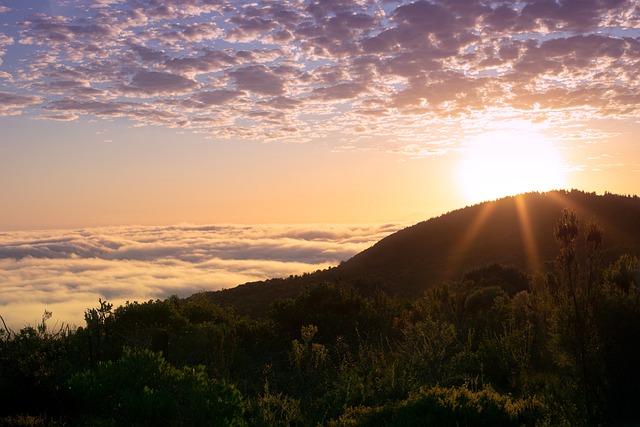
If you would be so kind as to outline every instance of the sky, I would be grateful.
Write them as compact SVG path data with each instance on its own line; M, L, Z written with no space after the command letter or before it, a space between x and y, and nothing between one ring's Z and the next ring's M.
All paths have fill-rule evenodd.
M3 289L50 289L50 296L85 286L75 283L69 272L80 271L90 285L102 273L117 286L125 286L118 269L128 267L150 282L174 273L174 261L194 273L193 286L179 285L183 294L204 285L218 287L271 274L293 274L344 260L353 250L309 259L305 253L280 270L249 267L232 280L200 282L203 260L192 258L190 244L174 235L176 245L139 260L135 247L139 230L156 230L162 237L171 227L256 226L271 236L280 227L337 227L351 231L355 223L370 231L369 243L380 237L379 227L390 233L400 224L414 223L471 204L521 192L567 188L624 194L640 194L640 78L640 6L638 1L602 0L536 0L514 1L463 0L397 1L341 0L306 1L144 0L0 0L0 259ZM228 259L283 262L249 245ZM178 286L162 279L162 292L149 290L143 295L164 295ZM128 258L112 240L132 240ZM210 259L225 259L221 252L206 252ZM281 248L281 239L272 239L268 247ZM342 238L330 238L331 246L344 244ZM225 240L227 228L214 238ZM75 252L61 242L74 242Z
M613 0L519 1L452 0L411 2L351 0L245 2L214 0L0 0L0 230L24 230L136 224L161 225L180 223L273 223L418 221L482 200L521 190L544 190L557 187L631 194L639 193L640 147L637 143L639 107L640 13L638 2ZM505 175L515 175L525 158L553 158L552 167L537 159L536 176L556 175L550 182L529 175L519 187L501 188ZM500 163L503 147L482 147L495 133L503 136L517 151ZM481 163L499 176L483 182L483 170L473 152L498 152ZM496 190L485 194L476 188L480 183ZM531 147L547 144L551 147L531 154Z

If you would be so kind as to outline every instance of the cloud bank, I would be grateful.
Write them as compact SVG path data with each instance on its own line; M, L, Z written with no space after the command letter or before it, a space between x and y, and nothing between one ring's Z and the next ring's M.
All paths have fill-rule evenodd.
M400 228L399 224L357 226L319 225L315 226L277 225L262 226L246 225L197 226L185 224L168 227L114 227L59 231L0 232L0 315L14 328L37 323L45 309L54 312L54 319L82 326L84 309L95 307L99 297L118 304L133 300L143 301L175 295L184 297L203 290L215 290L232 287L246 282L300 274L334 266L372 245L377 241Z
M512 0L500 2L485 0L433 0L372 2L353 0L307 1L258 0L254 2L189 0L150 1L128 0L117 1L93 0L78 2L16 2L0 8L0 19L8 24L0 28L0 115L25 113L47 119L62 120L127 118L138 125L152 124L201 132L216 138L273 139L304 141L338 132L350 134L353 140L365 145L367 136L376 135L389 139L386 148L407 154L443 152L442 142L464 122L468 128L516 116L570 126L588 118L634 118L639 114L639 84L636 71L640 63L640 6L637 1L605 0ZM414 149L415 141L437 149Z

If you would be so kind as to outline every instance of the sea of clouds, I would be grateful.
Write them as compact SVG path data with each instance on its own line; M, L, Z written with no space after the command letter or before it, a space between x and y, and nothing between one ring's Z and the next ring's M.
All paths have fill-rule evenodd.
M182 224L162 227L138 226L91 228L70 230L0 232L0 314L10 328L16 329L39 322L45 310L53 312L53 322L82 326L84 310L98 306L98 298L120 305L127 301L143 301L175 295L185 297L197 292L229 288L247 282L310 272L336 265L369 247L382 238L405 226L401 224L352 225L228 225L200 226Z

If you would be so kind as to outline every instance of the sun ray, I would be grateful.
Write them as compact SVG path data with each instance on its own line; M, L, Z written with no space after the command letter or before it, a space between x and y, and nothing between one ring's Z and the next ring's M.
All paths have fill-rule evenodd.
M542 271L542 262L537 247L535 236L533 232L524 195L519 195L515 197L515 201L524 248L525 260L528 264L528 268L532 271Z
M445 268L445 274L449 277L454 277L457 271L463 263L464 259L468 252L470 247L483 229L492 212L495 205L490 203L486 203L477 207L479 211L456 245L454 245L449 257L449 261Z
M444 276L449 277L456 277L460 275L459 268L464 264L472 246L477 240L492 216L497 205L493 203L483 203L477 207L477 212L467 228L462 232L460 237L449 255L444 272ZM542 271L543 267L543 263L539 251L528 208L525 200L527 195L521 194L512 198L514 204L514 208L517 218L520 236L519 240L522 242L522 253L524 257L524 267L530 272Z

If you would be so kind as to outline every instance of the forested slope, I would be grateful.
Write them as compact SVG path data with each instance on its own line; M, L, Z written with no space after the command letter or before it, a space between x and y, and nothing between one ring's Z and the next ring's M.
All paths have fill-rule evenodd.
M492 263L510 264L529 273L542 270L556 259L558 247L552 232L555 223L564 207L575 211L584 223L596 217L606 231L603 250L604 259L610 261L623 253L640 254L640 198L610 194L600 195L573 190L542 193L529 193L463 208L417 224L388 236L370 248L358 254L335 268L286 279L275 279L247 284L209 294L213 301L237 307L241 312L264 315L269 304L278 298L296 296L303 284L328 281L349 283L359 286L384 290L390 294L414 297L436 284L449 280L459 280L470 269Z
M576 212L583 222L595 217L607 232L602 254L610 260L623 253L640 253L640 198L607 194L601 196L574 190L570 192L558 191L543 193L531 193L483 203L448 213L402 230L382 240L372 247L356 255L336 269L339 275L348 278L369 275L385 281L385 288L389 291L412 295L444 280L457 280L467 269L493 262L510 264L529 272L537 271L546 263L553 261L557 255L557 244L551 231L562 210L566 208Z

